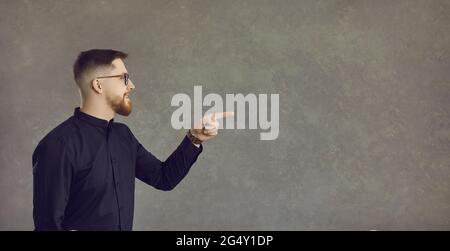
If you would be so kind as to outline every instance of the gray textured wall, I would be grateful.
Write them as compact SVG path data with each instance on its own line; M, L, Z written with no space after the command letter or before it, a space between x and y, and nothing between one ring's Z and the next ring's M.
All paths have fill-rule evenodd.
M54 127L72 114L80 99L72 77L71 66L79 51L94 48L112 48L126 51L131 55L126 63L136 86L134 111L130 117L117 119L126 122L143 144L158 157L165 159L177 145L185 133L170 127L170 117L175 108L170 106L171 97L179 92L193 93L193 85L202 84L204 93L280 93L280 135L276 141L259 141L259 130L223 130L218 138L205 144L204 152L189 174L173 192L160 192L139 182L136 189L135 230L395 230L450 229L450 1L427 0L381 1L129 1L0 1L1 112L0 205L0 229L32 230L32 189L31 154L40 139Z

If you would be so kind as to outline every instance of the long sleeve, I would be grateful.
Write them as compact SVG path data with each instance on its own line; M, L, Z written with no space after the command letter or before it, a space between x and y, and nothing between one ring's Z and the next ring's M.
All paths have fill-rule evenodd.
M33 170L33 214L35 230L62 230L62 223L66 206L69 198L72 175L72 166L68 156L67 147L64 143L57 139L47 139L46 141L40 142L33 154L32 158Z
M159 160L152 154L145 149L136 139L137 149L136 172L136 177L140 180L160 190L168 191L173 189L187 174L191 167L196 161L203 148L202 146L198 147L193 144L186 136L182 141L175 151L163 162Z

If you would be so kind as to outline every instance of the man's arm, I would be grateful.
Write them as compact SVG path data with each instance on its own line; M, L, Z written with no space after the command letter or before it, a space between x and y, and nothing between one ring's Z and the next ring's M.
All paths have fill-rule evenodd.
M62 230L61 224L64 218L64 212L69 198L70 190L70 186L72 175L72 165L68 158L65 144L57 139L48 139L44 142L40 142L33 154L32 158L33 170L33 215L35 230Z
M168 191L173 189L187 174L191 167L197 159L203 148L200 144L199 148L193 144L187 137L185 137L180 144L172 154L163 162L158 159L148 151L135 139L138 144L136 166L136 177L140 180L160 190Z
M203 147L201 143L217 136L219 125L217 119L221 119L229 116L233 116L234 112L219 112L209 114L204 117L194 125L194 128L190 130L176 150L172 153L166 161L162 162L160 161L149 152L133 137L133 139L138 146L136 168L136 177L142 181L160 190L171 190L186 176L190 168L195 162L198 156L202 151Z

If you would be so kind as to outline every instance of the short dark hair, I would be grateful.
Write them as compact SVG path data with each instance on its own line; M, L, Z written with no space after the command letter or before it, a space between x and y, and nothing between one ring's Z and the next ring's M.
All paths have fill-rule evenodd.
M74 78L77 83L78 84L83 73L96 67L103 66L111 66L112 61L118 58L123 59L128 57L127 53L110 49L93 49L86 51L82 51L79 55L73 66L73 70Z

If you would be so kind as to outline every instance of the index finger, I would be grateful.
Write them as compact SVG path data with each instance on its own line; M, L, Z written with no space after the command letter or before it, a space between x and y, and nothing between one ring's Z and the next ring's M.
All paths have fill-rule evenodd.
M232 116L234 116L234 112L217 112L219 113L214 113L213 118L213 120L224 118Z

